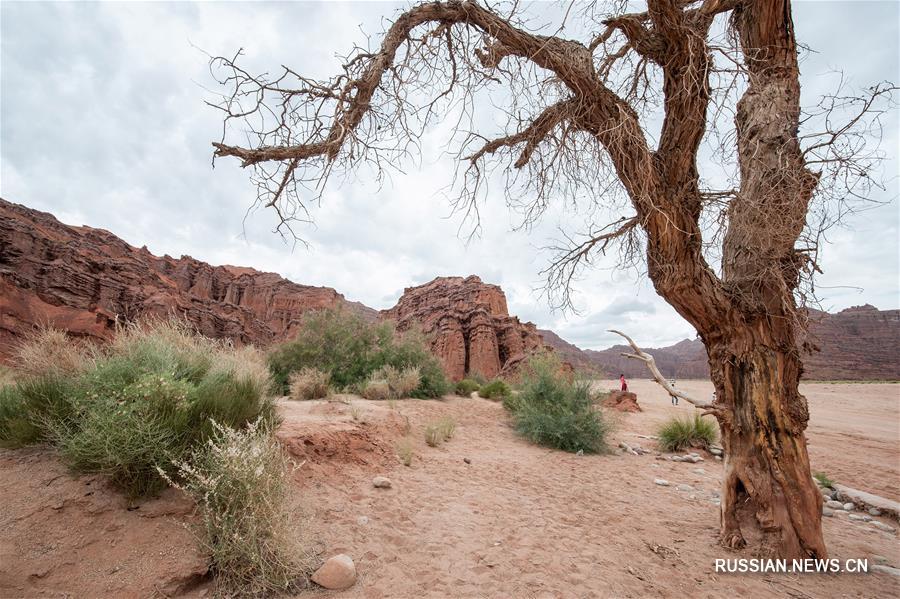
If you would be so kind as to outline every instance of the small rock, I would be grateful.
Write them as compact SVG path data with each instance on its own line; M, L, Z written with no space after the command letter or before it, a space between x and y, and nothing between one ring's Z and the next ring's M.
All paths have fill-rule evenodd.
M882 515L882 511L876 508L872 507L868 509L868 513L872 516L873 516L877 517Z
M706 471L702 468L697 468L693 470L694 473L700 475L705 475L706 473Z
M822 515L826 517L833 517L834 513L834 510L830 509L831 508L824 507L822 511Z
M387 489L391 488L392 484L390 480L383 476L375 476L372 481L374 487L379 488L383 488Z
M326 589L339 590L347 589L355 584L357 575L355 566L351 557L345 554L338 554L328 559L311 577L312 581Z
M670 483L667 480L659 478L655 478L657 479L654 479L654 483L659 486L669 486Z
M851 502L848 502L843 504L843 509L847 511L851 511L855 509L855 505Z
M681 462L686 461L684 457L679 455L676 455L669 457L670 460L676 462Z
M469 464L471 464L471 462L470 458L466 458L468 457L464 458L463 459L464 463Z
M884 565L877 564L875 565L871 565L869 569L874 572L880 572L888 574L895 576L900 577L900 569Z
M686 484L679 484L676 488L677 490L686 492L693 491L694 487L691 486Z
M704 459L698 455L694 454L687 456L684 461L690 462L693 463L698 463L704 461Z
M876 520L872 520L870 523L878 529L883 531L892 533L896 532L894 528L888 525Z
M873 555L873 560L878 564L886 564L888 560L885 556L877 555Z
M659 465L654 463L650 465L652 466L650 467L655 468L659 468Z
M832 499L830 494L826 493L823 493L822 495L823 501L827 502L831 500Z
M584 453L583 449L579 449L576 453L575 455L579 457L584 455Z
M715 455L714 457L716 461L722 461L722 456L718 455Z
M871 521L871 517L867 515L853 514L849 514L849 519L856 521L861 521L866 522Z
M360 525L367 525L369 521L368 517L364 516L361 516L357 518L357 523Z
M843 509L843 503L842 505L840 501L830 500L826 502L825 506L832 509L839 510Z
M715 456L719 456L723 455L723 451L714 447L710 447L709 450L710 453Z

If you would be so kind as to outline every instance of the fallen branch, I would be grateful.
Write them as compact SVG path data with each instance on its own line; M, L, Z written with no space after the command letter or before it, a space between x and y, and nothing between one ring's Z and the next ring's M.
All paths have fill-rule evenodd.
M636 353L620 353L625 357L642 361L646 364L656 382L664 388L670 396L674 396L684 400L694 405L695 407L707 409L714 408L713 403L697 399L681 391L677 390L669 384L666 378L661 374L656 365L652 355L645 353L628 335L616 330L609 330L609 332L615 333L625 338Z

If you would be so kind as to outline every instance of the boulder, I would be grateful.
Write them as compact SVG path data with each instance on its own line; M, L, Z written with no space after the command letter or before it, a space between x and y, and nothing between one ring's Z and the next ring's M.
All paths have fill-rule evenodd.
M355 584L357 576L355 565L351 557L345 554L339 554L330 558L312 575L311 580L320 586L332 590L341 590L349 588Z

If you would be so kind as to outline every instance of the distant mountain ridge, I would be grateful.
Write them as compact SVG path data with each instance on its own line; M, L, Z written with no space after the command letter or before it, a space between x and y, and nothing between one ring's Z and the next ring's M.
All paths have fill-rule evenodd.
M803 378L807 380L900 380L900 310L881 310L867 304L846 309L834 314L811 310L808 340L820 350L803 354L804 372ZM578 368L599 371L616 378L620 372L628 377L647 377L647 371L643 363L619 355L631 349L625 345L619 345L603 350L583 350L567 342L551 331L539 330L546 343L554 348L559 354ZM671 346L659 348L642 347L646 351L653 355L657 365L666 377L699 379L708 378L709 370L705 348L699 339L685 339Z

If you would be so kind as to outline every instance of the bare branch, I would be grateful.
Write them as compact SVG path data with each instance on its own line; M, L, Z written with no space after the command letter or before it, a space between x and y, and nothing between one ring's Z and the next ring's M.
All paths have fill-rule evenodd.
M629 344L634 350L636 354L622 353L621 356L639 360L644 362L656 382L665 389L670 396L674 396L689 402L696 407L705 409L710 408L715 408L711 402L700 400L672 387L656 367L654 358L645 352L627 335L617 330L610 330L608 331L619 335L626 339Z

